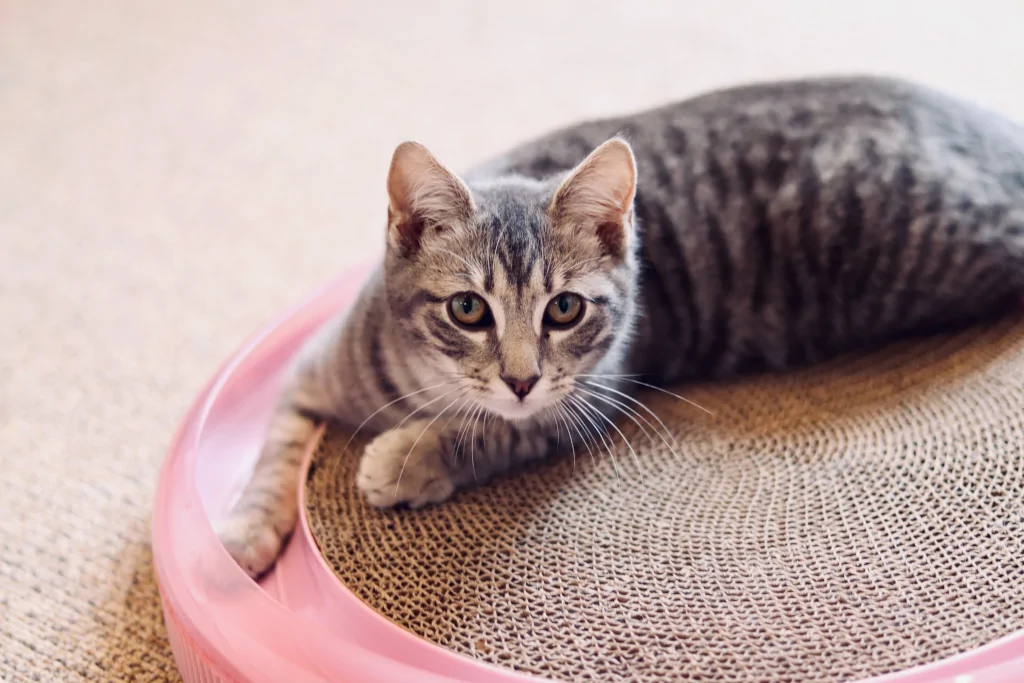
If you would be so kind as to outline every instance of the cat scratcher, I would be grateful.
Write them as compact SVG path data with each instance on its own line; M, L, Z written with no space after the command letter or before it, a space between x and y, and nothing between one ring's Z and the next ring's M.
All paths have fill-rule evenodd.
M952 335L901 344L790 375L687 387L685 394L713 412L711 416L653 391L640 397L665 420L677 443L670 449L624 420L620 425L637 450L637 463L617 434L611 452L577 453L459 495L444 506L417 511L379 511L364 504L352 483L359 443L340 457L348 435L333 428L317 439L303 498L306 516L276 570L258 585L237 568L212 533L210 520L224 514L254 461L285 363L307 336L354 296L364 271L339 281L285 317L239 352L204 391L180 428L161 474L154 515L154 552L172 646L186 681L486 681L579 680L838 681L992 683L1024 680L1024 321L1016 318Z

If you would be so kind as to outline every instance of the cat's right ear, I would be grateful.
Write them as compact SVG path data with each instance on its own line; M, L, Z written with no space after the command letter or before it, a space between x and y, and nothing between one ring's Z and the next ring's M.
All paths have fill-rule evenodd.
M414 142L404 142L397 147L392 158L387 183L389 201L388 218L388 246L407 256L415 254L419 250L427 230L443 231L450 228L454 223L466 220L473 214L473 202L469 191L464 183L421 144Z

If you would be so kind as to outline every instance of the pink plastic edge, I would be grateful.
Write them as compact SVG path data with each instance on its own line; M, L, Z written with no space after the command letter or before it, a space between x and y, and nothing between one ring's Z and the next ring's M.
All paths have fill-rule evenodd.
M214 475L239 469L231 459L253 458L252 450L233 450L234 437L251 444L262 434L277 378L298 347L318 326L351 303L371 269L364 265L347 272L248 340L222 367L189 408L170 445L157 484L152 525L154 561L170 643L183 678L188 683L287 681L294 683L330 681L527 683L540 680L478 662L417 638L376 613L336 581L316 549L304 520L275 573L258 585L236 566L214 536L209 514L221 514L244 478ZM861 683L1007 683L1024 680L1024 629L969 652L923 666L867 679Z

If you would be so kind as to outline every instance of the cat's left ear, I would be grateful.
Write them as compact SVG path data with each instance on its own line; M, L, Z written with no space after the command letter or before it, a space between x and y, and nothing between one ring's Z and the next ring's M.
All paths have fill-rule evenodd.
M566 178L558 188L550 205L549 212L556 223L565 223L585 229L593 230L607 253L616 257L624 257L633 240L635 233L633 207L637 184L636 162L630 145L623 138L615 137L602 144L583 160Z

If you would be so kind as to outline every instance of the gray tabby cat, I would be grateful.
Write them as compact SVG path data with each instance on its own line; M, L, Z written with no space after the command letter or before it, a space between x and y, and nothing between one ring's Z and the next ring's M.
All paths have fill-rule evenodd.
M294 366L251 481L218 533L231 554L254 577L269 569L296 522L299 457L319 422L334 419L376 434L361 456L357 485L372 505L420 505L446 500L456 490L553 452L563 431L578 442L600 440L616 413L645 416L628 391L639 381L665 386L683 379L792 368L899 337L962 325L997 315L1015 304L1024 288L1024 129L969 104L903 81L854 78L776 83L726 90L637 115L585 123L534 141L460 179L418 143L399 145L390 167L386 258L353 307L309 343Z

